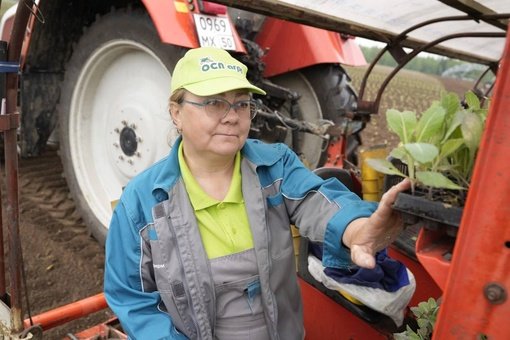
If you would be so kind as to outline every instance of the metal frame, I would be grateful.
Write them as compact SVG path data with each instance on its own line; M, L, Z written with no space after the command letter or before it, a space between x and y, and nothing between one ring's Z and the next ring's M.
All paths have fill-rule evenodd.
M510 186L510 163L507 156L510 152L509 116L510 96L510 35L506 42L506 47L496 81L490 109L475 166L473 176L450 267L443 299L434 333L435 339L458 338L481 338L485 335L492 339L508 339L510 332L510 325L507 320L510 313L510 302L508 298L510 285L510 276L508 272L510 265L510 229L508 225L509 218L506 200L509 196Z
M302 7L281 1L275 0L259 0L255 2L251 0L209 0L212 2L218 3L232 7L255 12L265 15L342 33L378 41L385 43L389 43L394 40L395 34L383 30L379 31L375 31L361 23L347 22L333 16L326 16L320 13L309 11L305 11ZM505 26L502 20L491 16L495 13L479 3L472 0L438 0L446 5L458 10L466 13L472 20L481 21L498 28L504 29ZM473 54L459 52L446 47L436 45L429 48L428 52L435 53L449 57L477 63L487 64L487 60ZM420 48L424 42L410 37L406 37L400 44L405 47L414 49Z
M378 54L371 63L365 73L360 85L358 111L359 115L377 113L379 110L382 94L389 83L404 66L421 52L430 50L430 48L439 44L447 40L470 37L471 38L504 38L507 34L495 32L467 32L448 35L432 41L415 49L410 53L405 52L401 43L409 33L422 27L440 22L473 20L473 16L468 15L464 16L453 16L434 19L423 22L413 26L404 31L387 44ZM398 64L385 79L380 86L374 101L369 101L363 100L368 79L376 64L386 52L389 52ZM477 16L477 20L491 21L499 19L506 19L510 18L510 12L503 14L499 14L481 15ZM497 63L492 63L488 66L495 74L497 70Z
M7 192L6 217L8 236L9 253L8 260L8 268L10 275L9 296L5 290L5 271L0 272L0 284L2 299L2 312L8 307L10 316L9 320L1 320L3 328L8 328L9 334L17 334L23 332L22 294L22 290L23 262L19 232L18 178L17 131L19 124L19 114L17 110L17 92L18 76L17 72L6 73L6 93L5 108L2 104L2 113L0 117L0 130L4 135L5 172ZM10 44L7 51L7 61L13 63L19 63L22 45L28 20L31 13L29 6L18 6L11 35ZM2 250L0 262L4 262L3 252ZM0 242L3 246L3 235L1 235Z

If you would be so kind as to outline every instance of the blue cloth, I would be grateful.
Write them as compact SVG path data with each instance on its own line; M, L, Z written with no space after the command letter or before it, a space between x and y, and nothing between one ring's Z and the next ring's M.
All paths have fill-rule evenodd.
M324 269L324 273L339 283L353 284L375 288L382 289L389 292L394 292L410 283L405 265L398 261L389 257L386 248L376 254L376 265L374 269L368 269L355 266L344 269L327 267ZM322 250L322 246L314 243L309 252L321 259Z

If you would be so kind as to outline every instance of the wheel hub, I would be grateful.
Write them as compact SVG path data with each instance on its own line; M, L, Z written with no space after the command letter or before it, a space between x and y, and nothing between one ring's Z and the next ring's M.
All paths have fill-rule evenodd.
M120 146L123 152L126 156L132 156L134 155L136 151L138 146L137 137L135 132L132 128L128 127L124 127L120 133Z

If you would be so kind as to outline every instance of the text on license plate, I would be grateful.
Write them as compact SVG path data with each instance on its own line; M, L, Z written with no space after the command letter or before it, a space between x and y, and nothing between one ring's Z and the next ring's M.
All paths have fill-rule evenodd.
M236 48L229 20L227 18L200 14L194 14L195 24L201 47L215 47L227 50L235 50Z

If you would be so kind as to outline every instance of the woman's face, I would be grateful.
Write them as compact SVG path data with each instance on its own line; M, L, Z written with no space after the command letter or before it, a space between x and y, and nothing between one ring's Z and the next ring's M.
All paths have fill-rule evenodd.
M185 92L184 99L180 104L172 103L171 108L172 117L177 128L181 130L184 150L186 156L212 157L231 156L235 155L243 146L247 138L249 132L251 121L249 115L241 115L232 108L230 108L224 117L215 117L207 113L205 107L198 105L194 105L197 103L201 104L210 99L215 99L226 100L231 104L250 99L249 93L245 90L235 90L206 97L197 96L189 92Z

